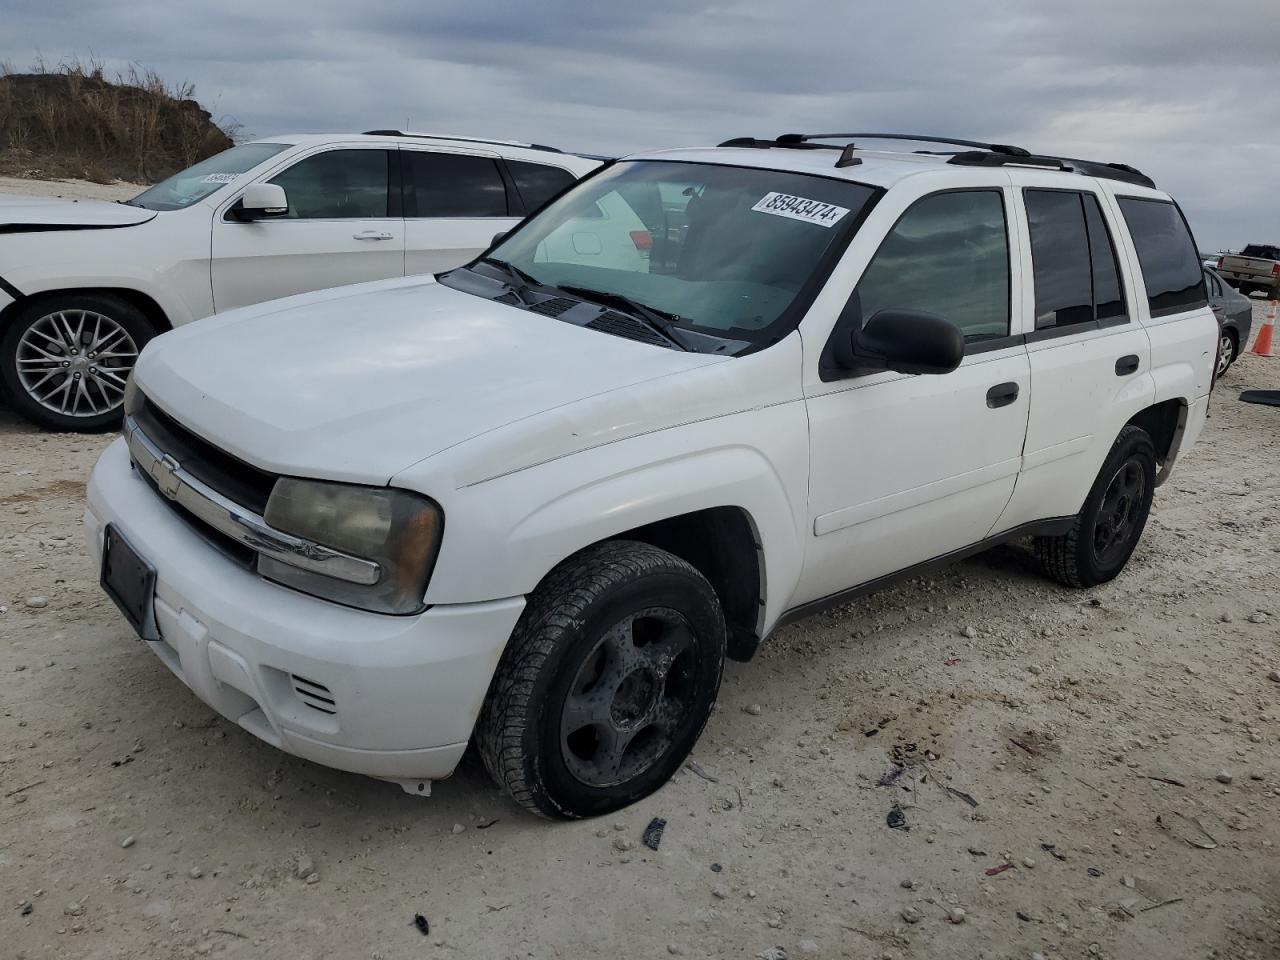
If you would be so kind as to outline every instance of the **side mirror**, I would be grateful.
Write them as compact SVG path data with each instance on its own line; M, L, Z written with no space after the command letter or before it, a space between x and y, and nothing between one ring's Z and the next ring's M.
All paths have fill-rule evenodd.
M246 187L239 201L233 209L237 219L249 221L265 218L282 216L287 214L289 207L287 195L283 187L277 184L267 183L255 183Z
M490 248L496 247L511 231L500 231L494 235L491 241Z
M872 370L888 370L911 374L944 374L955 370L963 359L965 351L964 337L958 327L940 316L922 311L895 309L885 309L876 313L859 329L852 331L850 345L851 359L857 367Z

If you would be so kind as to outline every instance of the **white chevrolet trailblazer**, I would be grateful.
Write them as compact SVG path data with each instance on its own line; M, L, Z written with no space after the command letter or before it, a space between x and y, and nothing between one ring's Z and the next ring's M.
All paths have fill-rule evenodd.
M1218 336L1191 235L1176 204L1132 167L1033 155L1017 147L948 141L928 153L866 149L887 134L757 139L637 156L605 167L546 206L472 263L437 276L386 281L247 308L161 336L141 354L126 401L125 434L104 452L89 482L86 530L105 588L149 647L197 696L256 736L295 755L427 793L475 740L491 774L524 808L556 819L602 814L656 790L688 756L716 701L724 657L746 659L779 626L920 569L1026 535L1053 578L1083 588L1115 578L1139 541L1156 488L1204 425ZM644 225L643 258L602 261L593 223L621 207Z
M303 292L372 280L437 272L467 263L531 211L599 165L601 161L530 144L409 134L387 130L358 135L293 135L239 145L181 172L125 203L0 196L0 391L17 412L53 430L98 430L119 425L124 384L141 348L158 333L228 309Z

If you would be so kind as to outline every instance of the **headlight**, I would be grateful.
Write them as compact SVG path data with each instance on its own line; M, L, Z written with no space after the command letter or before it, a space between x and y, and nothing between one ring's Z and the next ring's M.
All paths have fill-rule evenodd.
M134 374L131 371L126 381L123 399L123 410L126 415L134 415L141 406L141 394L137 387Z
M269 527L372 562L378 565L377 581L366 586L296 567L260 554L257 568L263 576L296 589L334 601L372 611L399 614L413 613L422 609L424 592L438 551L444 518L438 506L426 497L398 489L365 487L284 477L276 481L263 516Z

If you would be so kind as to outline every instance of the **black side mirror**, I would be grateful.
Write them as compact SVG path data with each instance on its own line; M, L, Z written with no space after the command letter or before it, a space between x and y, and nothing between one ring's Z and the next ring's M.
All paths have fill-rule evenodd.
M490 246L490 249L497 246L509 233L511 231L502 231L495 234L492 239Z
M870 370L888 370L911 374L946 374L957 368L963 359L965 351L964 337L958 327L942 317L923 311L896 309L885 309L876 313L859 329L853 330L850 335L850 358L858 368Z

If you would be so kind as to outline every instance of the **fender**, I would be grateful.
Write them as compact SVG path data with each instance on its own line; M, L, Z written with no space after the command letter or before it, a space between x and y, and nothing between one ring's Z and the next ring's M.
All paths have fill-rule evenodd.
M715 507L737 507L745 512L757 536L763 558L761 634L780 616L794 592L801 568L807 479L807 423L802 400L754 412L705 421L592 449L439 496L446 522L441 551L426 598L429 603L456 603L528 594L557 563L589 545L655 522ZM425 478L401 476L392 483L424 489ZM479 551L475 544L501 544L499 550ZM567 475L577 480L566 489Z

